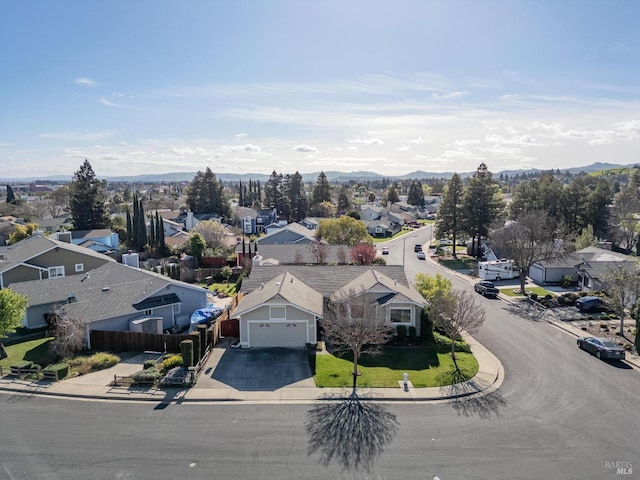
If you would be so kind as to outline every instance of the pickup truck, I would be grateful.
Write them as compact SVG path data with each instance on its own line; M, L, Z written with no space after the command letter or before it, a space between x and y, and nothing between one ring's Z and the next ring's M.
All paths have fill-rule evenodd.
M489 281L478 281L474 286L474 290L485 297L492 298L496 298L499 294L499 290L495 287L493 283Z

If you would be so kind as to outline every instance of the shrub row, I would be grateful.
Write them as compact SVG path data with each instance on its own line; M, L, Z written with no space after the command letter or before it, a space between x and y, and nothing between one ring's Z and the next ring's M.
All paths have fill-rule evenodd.
M52 372L57 373L57 379L61 380L67 376L69 371L69 365L66 363L56 363L58 364L53 364L46 367L43 371L46 372Z

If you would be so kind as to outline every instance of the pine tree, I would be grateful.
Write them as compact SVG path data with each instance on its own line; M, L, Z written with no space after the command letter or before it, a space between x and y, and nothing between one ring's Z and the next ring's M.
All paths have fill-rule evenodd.
M298 222L305 218L307 210L307 199L304 188L304 181L301 174L297 170L291 178L289 185L288 197L289 197L290 212L289 221L294 222Z
M106 181L101 181L97 179L93 170L88 160L85 160L79 169L74 174L73 180L70 185L70 211L74 227L77 230L101 229L109 227L109 219L105 205L106 193Z
M436 228L436 234L437 238L447 237L451 234L453 241L453 257L457 257L455 249L458 234L463 224L463 208L462 201L464 189L460 176L455 172L444 190L438 214L438 222Z
M472 247L477 256L480 252L480 243L482 238L487 236L490 224L496 219L503 207L503 202L500 196L499 186L485 164L481 163L466 187L463 197L463 210L465 222L465 230L471 235L473 240Z
M6 187L7 190L6 203L12 204L16 204L16 199L15 195L11 186L7 184Z

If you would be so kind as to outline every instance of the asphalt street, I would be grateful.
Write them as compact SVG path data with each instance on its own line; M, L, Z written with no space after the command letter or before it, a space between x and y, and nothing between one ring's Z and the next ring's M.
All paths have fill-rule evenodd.
M360 401L357 422L346 422L341 409L318 416L311 405L218 405L144 404L66 401L25 395L0 395L0 478L15 479L272 479L322 478L431 479L436 475L442 480L465 479L596 479L640 477L639 413L640 374L625 364L603 362L578 349L573 336L501 300L478 298L487 308L487 322L475 337L500 359L506 371L500 390L488 396L449 403L412 405L390 404L375 411ZM400 245L407 245L406 266L409 276L419 270L431 274L441 271L437 265L415 259L412 240L390 242L390 256L403 254ZM454 287L471 289L471 283L454 276ZM321 453L334 453L327 466L321 463ZM417 232L427 239L429 228Z

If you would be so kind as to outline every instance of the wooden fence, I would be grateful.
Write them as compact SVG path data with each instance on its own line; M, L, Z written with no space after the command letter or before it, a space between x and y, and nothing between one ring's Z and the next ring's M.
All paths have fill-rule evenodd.
M180 353L180 342L188 338L188 335L176 334L160 334L139 332L119 331L108 331L92 330L90 333L90 342L92 350L96 350L116 353L130 351L135 352L154 351L161 352Z

